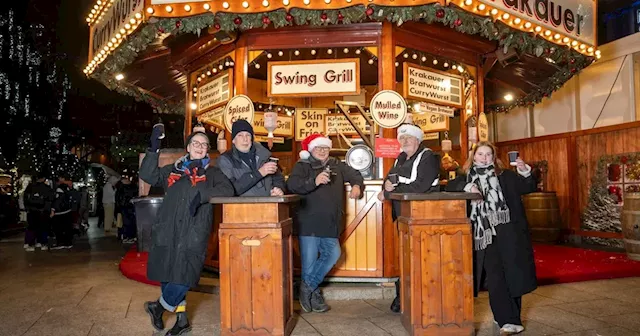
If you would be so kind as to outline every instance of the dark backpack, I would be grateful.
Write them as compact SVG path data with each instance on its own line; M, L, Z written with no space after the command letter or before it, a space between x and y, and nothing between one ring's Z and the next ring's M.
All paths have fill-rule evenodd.
M36 188L36 184L31 184L25 191L24 201L25 207L29 210L41 210L45 207L46 201L46 197L45 193L41 190L43 188Z

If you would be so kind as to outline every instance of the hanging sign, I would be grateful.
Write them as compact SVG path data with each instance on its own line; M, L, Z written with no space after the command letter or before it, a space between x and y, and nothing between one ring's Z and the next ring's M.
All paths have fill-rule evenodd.
M483 112L484 113L480 113L478 120L478 137L479 141L489 141L489 125L486 114Z
M278 115L278 118L276 122L276 128L273 132L274 136L291 137L293 136L293 117ZM255 112L254 115L253 126L255 134L266 135L268 134L268 130L265 127L264 112Z
M108 43L119 34L126 35L121 32L126 32L133 27L130 26L140 24L139 20L143 18L139 15L144 11L144 0L115 0L110 3L109 7L98 21L91 26L89 63L96 54L104 50Z
M267 143L269 140L269 138L268 137L264 135L260 135L256 134L255 136L254 134L254 140L257 142ZM282 144L285 142L285 138L283 137L274 136L272 139L272 143Z
M404 98L399 94L392 90L384 90L377 93L372 99L370 103L370 113L375 123L384 128L396 128L402 124L407 116L407 105Z
M328 113L328 109L318 108L297 108L295 115L295 141L301 141L311 134L325 134L325 117Z
M341 114L330 114L325 116L325 123L326 135L337 135L340 133L346 135L358 135L356 130L345 116ZM365 134L370 134L370 127L367 123L365 117L360 114L353 113L348 115L355 123L359 129L363 130Z
M214 109L210 111L200 114L197 118L199 122L214 126L215 127L221 129L225 128L223 118L225 108L222 106Z
M394 138L375 138L375 157L382 158L391 158L396 159L401 152L401 146L398 140Z
M424 102L421 102L415 105L414 104L414 108L418 107L416 112L420 113L424 113L426 112L436 114L441 114L451 118L454 117L455 109L443 106L433 104Z
M426 133L424 137L424 140L439 140L439 137L440 133L436 132L434 133Z
M404 62L404 96L406 99L422 101L459 108L463 108L464 92L464 79L460 76Z
M254 118L254 107L253 103L249 97L245 95L237 95L230 100L225 107L224 112L224 123L228 131L231 131L233 122L241 119L245 119L251 124Z
M360 95L360 61L357 57L352 59L326 60L268 62L268 66L267 77L268 75L267 93L269 97L304 96L310 97L317 96Z
M533 23L556 33L560 33L564 36L581 41L590 45L595 45L596 41L596 2L593 0L478 0L480 2L496 8L512 15Z
M232 74L231 70L228 70L215 76L210 80L204 82L199 85L197 91L197 113L202 113L221 105L227 103L230 97L230 84L232 84Z
M418 126L426 133L445 131L449 130L449 124L450 118L441 114L425 113L423 114L413 114L413 118L414 124Z

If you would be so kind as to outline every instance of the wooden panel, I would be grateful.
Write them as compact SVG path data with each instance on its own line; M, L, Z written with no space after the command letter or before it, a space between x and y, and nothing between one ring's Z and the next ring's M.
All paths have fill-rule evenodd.
M237 223L278 223L289 218L289 204L263 203L259 204L225 204L223 207L222 221L226 224Z

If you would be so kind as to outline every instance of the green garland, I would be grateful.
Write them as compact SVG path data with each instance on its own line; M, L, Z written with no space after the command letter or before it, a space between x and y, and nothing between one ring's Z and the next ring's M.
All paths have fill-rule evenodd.
M247 14L223 13L210 13L184 18L152 18L135 33L130 36L107 59L91 77L98 80L110 88L148 102L158 110L172 112L184 112L184 103L168 104L146 94L142 91L131 88L124 83L115 80L114 74L120 72L137 58L138 54L157 38L158 34L169 33L176 35L187 33L200 34L202 30L212 26L223 31L246 30L272 25L276 28L295 25L325 26L335 24L351 24L370 20L379 21L387 21L400 25L407 21L437 22L463 33L471 35L478 35L498 43L506 52L511 46L519 52L537 56L555 63L559 70L542 83L537 89L511 103L488 109L487 112L506 112L517 106L533 106L552 94L574 75L593 62L596 58L586 56L568 47L557 45L531 33L519 31L489 17L478 16L457 7L444 7L438 4L416 6L398 7L371 5L367 7L360 5L334 10L309 10L297 8L291 9L289 13L283 9L268 12Z

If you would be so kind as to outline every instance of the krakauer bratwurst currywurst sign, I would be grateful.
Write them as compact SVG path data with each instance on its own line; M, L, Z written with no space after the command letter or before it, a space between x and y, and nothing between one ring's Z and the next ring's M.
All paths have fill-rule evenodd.
M463 78L459 76L412 64L404 63L404 97L411 100L431 102L440 105L462 108L464 103L464 82Z
M320 60L304 61L282 62L268 62L268 96L272 97L279 96L321 96L344 95L358 95L360 92L359 59L342 59L338 60Z

